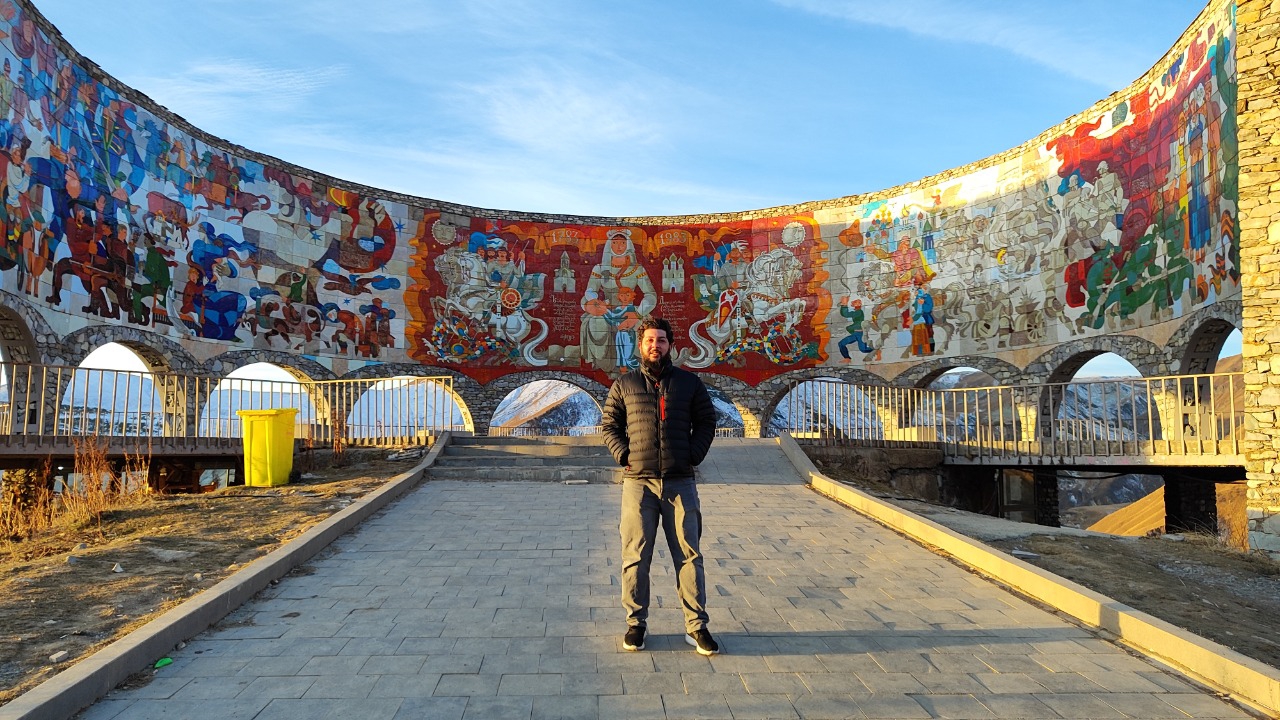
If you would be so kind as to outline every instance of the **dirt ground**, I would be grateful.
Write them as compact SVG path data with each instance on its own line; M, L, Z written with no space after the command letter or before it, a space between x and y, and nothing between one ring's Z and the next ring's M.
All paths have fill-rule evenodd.
M1018 550L1023 560L1125 604L1228 647L1271 666L1280 668L1280 564L1262 552L1244 553L1224 547L1215 536L1190 534L1153 537L1125 537L1013 522L946 508L903 496L893 488L864 481L844 468L827 466L821 470L829 476L1004 551Z
M420 456L392 462L383 451L347 450L339 468L328 457L313 457L309 478L276 488L232 487L205 494L150 496L135 506L112 511L99 526L59 528L35 540L0 545L0 705L8 701L199 592L223 580L240 567L270 551L417 464ZM69 655L56 664L49 657L63 650Z
M311 470L313 477L278 488L235 487L200 495L154 496L137 506L113 512L100 527L65 528L35 541L0 546L0 702L4 703L235 571L413 466L418 460L390 461L381 454L348 452L349 465ZM890 487L869 484L838 467L824 467L826 474L1004 550L1035 553L1025 560L1124 603L1227 646L1274 667L1280 667L1280 564L1264 556L1227 550L1211 537L1120 538L1065 528L1047 528L966 513L904 497ZM58 664L50 662L50 656L64 649L70 655Z

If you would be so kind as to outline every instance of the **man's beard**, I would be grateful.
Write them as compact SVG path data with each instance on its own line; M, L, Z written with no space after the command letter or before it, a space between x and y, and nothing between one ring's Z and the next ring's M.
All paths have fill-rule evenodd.
M661 355L656 361L650 360L647 354L643 354L641 358L641 367L643 372L652 377L658 377L665 368L671 365L670 354Z

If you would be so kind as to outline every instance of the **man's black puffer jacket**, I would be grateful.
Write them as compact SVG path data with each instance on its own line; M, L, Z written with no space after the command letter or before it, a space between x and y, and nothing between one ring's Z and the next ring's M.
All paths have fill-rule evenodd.
M695 467L706 457L715 435L716 413L706 386L694 373L665 364L656 382L639 369L628 372L615 382L604 405L602 427L606 443L616 461L627 468L624 476L635 478L666 479L693 478ZM665 406L665 419L661 414Z

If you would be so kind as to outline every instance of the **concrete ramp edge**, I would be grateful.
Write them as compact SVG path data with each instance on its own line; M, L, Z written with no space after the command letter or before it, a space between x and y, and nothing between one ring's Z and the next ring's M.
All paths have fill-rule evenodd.
M1272 667L1025 562L936 523L837 482L819 472L792 437L784 432L778 439L782 450L812 489L915 540L948 555L979 572L1035 600L1115 636L1119 642L1267 714L1280 717L1280 670Z
M440 435L421 463L412 469L391 479L380 488L353 501L351 505L211 587L58 674L0 708L0 720L48 720L70 717L97 701L132 674L148 667L167 654L179 643L194 637L219 621L257 593L313 557L338 538L420 483L426 471L449 443L451 435L446 431Z

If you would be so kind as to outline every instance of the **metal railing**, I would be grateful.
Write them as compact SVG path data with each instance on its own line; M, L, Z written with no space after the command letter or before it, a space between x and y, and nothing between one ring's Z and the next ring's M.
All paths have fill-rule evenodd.
M784 400L785 428L797 439L863 445L912 445L942 448L951 459L963 462L1067 462L1094 459L1117 459L1141 464L1196 455L1196 464L1236 464L1240 457L1244 424L1242 372L1146 378L1120 378L1034 385L949 389L906 388L856 385L828 380L805 381Z
M424 443L438 432L459 428L459 417L451 377L405 377L324 381L276 381L8 363L0 363L0 444L70 440L82 437L123 438L175 441L190 445L223 445L242 434L242 420L236 411L296 408L295 437L311 445L341 444L368 446L397 446Z

